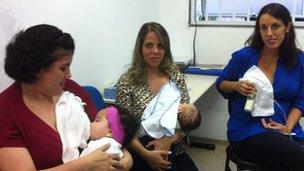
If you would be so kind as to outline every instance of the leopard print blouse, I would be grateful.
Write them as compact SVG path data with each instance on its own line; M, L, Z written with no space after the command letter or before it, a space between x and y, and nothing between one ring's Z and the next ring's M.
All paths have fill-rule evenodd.
M149 83L143 83L138 85L134 85L130 80L130 74L131 73L127 72L121 76L116 85L116 104L121 106L128 110L131 114L133 114L139 119L140 119L145 109L152 100L154 97L152 92L148 84ZM172 74L170 78L170 81L174 82L176 84L179 89L181 93L181 103L189 103L190 99L185 81L185 75L178 73L176 74ZM177 146L176 153L179 154L185 151L185 147L188 145L187 136L185 136L184 141L181 142L177 144Z

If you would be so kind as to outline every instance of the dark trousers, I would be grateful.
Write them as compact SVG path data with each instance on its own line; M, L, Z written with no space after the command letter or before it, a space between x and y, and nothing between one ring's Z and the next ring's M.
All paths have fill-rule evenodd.
M292 171L304 171L304 152L303 141L297 140L293 140L289 137L279 133L273 132L266 132L248 138L242 141L238 142L229 142L234 152L240 157L247 161L268 165L281 166L288 169Z
M193 161L189 156L188 154L184 153L177 155L175 155L175 146L173 145L170 150L172 151L172 153L169 157L169 160L172 164L170 171L198 171L198 170ZM147 162L143 159L134 151L130 149L129 149L131 156L132 154L133 162L133 166L131 170L132 171L153 171L153 170ZM154 139L148 136L143 136L145 137L141 137L139 140L142 144L145 147L150 141L154 140ZM148 150L152 150L154 149L150 149Z

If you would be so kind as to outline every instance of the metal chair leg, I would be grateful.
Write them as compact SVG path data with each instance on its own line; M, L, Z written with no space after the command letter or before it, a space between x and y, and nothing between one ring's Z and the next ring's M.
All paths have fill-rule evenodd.
M229 165L229 160L227 154L226 156L225 169L225 171L231 171L231 169Z

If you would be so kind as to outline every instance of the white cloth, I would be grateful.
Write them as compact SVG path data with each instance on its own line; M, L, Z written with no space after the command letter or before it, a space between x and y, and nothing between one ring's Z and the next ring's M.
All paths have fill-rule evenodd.
M254 117L259 117L270 116L274 115L274 102L273 87L271 83L267 77L257 66L253 65L244 75L242 79L241 77L240 80L247 80L255 84L257 90L255 98L255 101L252 113L250 114Z
M106 137L96 140L94 140L89 142L87 147L83 150L80 156L84 156L97 149L104 145L109 143L110 145L106 152L108 153L120 155L119 156L121 159L123 155L123 153L121 149L122 145L112 138Z
M55 111L56 111L56 122L58 132L61 138L62 146L62 159L64 163L79 157L79 152L78 148L85 148L90 135L90 121L87 115L84 111L84 104L80 98L72 93L65 91L60 97L56 105Z
M180 92L175 83L169 82L160 88L159 92L153 99L146 108L141 118L141 125L149 136L157 139L163 137L164 135L169 136L174 136L177 120L178 108L180 103L181 97Z

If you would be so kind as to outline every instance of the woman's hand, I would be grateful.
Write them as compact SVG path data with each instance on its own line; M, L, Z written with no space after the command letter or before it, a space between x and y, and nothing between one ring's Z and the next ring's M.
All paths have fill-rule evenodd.
M152 146L154 147L154 150L159 150L170 151L171 147L171 146L173 143L173 141L171 137L164 136L164 137L149 142L146 147L148 148ZM165 156L163 159L167 161L169 161L168 156Z
M247 96L254 93L256 91L255 86L255 84L250 82L247 80L244 80L236 82L235 90L241 94L245 96Z
M154 171L158 171L167 170L171 168L171 162L165 160L165 158L169 158L168 157L171 153L172 152L161 150L152 150L151 152L150 150L145 158L145 159L149 164Z
M170 169L171 165L172 164L164 159L169 157L168 156L172 153L170 151L166 150L156 150L155 147L156 145L159 149L159 147L156 142L159 142L157 141L154 142L149 145L154 146L154 150L149 150L144 147L139 141L138 139L133 139L131 143L130 142L130 147L139 154L141 158L147 161L147 162L154 171L161 171L165 170Z
M98 171L102 170L111 171L117 170L117 168L119 168L123 167L123 163L119 162L120 159L118 155L110 154L106 153L105 151L109 148L110 144L107 144L90 153L86 156L84 156L85 160L88 162L88 166L87 169L91 171Z
M278 123L270 119L269 120L268 124L263 117L261 120L261 121L264 127L265 128L275 130L279 132L284 134L288 134L290 133L288 129L285 125Z
M133 161L131 156L129 152L125 149L123 149L123 156L119 162L115 164L119 164L116 166L115 166L118 171L129 171L131 168L133 164Z
M163 136L162 138L153 140L154 141L150 141L146 146L147 148L152 147L154 147L154 150L161 150L170 151L171 146L173 143L172 139L171 137Z

